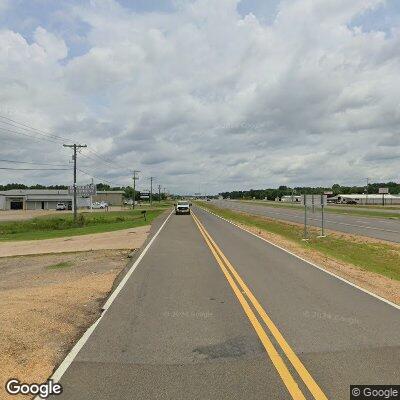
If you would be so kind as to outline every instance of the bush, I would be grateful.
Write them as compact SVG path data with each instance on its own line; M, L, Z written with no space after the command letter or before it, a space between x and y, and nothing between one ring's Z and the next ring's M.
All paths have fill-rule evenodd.
M86 223L86 220L84 214L80 213L82 214L78 214L76 222L76 226L80 227L84 227Z

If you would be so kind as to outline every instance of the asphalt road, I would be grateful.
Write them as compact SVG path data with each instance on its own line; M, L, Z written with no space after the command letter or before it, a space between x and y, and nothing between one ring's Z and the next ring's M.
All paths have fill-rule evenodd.
M398 309L334 277L200 209L194 207L198 222L191 216L171 216L94 330L61 379L65 391L57 399L236 399L310 399L314 398L349 399L349 384L392 384L400 382L400 322Z
M325 228L341 232L365 236L369 237L393 242L400 243L400 220L384 219L373 217L364 217L331 213L325 211ZM304 224L304 209L294 209L271 207L264 205L254 204L237 201L227 200L215 200L211 203L219 207L230 209L268 217L285 221L300 223ZM317 209L314 214L309 209L307 221L309 225L319 227L321 226L321 213Z

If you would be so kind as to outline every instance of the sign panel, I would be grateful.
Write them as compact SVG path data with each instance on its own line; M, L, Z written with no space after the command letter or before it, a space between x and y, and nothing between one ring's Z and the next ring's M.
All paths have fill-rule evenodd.
M379 194L389 194L389 188L379 188Z
M90 184L86 185L76 186L76 192L78 196L88 197L92 195L96 195L97 192L96 187L94 184ZM68 193L71 195L75 194L74 193L74 186L70 186L68 189Z
M150 198L150 192L140 192L140 199L144 199L146 200Z
M325 195L302 195L301 198L301 203L302 205L311 206L326 206L327 204L327 195L323 194Z

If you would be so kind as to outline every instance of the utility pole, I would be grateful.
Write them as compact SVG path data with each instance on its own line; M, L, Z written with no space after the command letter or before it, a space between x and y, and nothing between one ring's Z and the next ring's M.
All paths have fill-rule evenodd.
M93 209L93 201L92 197L94 196L90 195L90 210L92 213ZM94 189L94 180L92 177L92 186Z
M366 181L366 185L367 183L366 188L366 206L368 203L368 189L369 183L369 179L367 176Z
M150 207L152 204L152 197L153 183L154 177L150 177L150 186L151 184L150 189Z
M141 171L137 170L134 170L133 173L133 202L132 206L134 210L135 206L136 189L136 180L137 180L140 178L136 175Z
M77 193L76 189L77 169L77 148L86 148L87 146L86 144L84 145L75 144L71 145L63 144L63 147L73 148L73 153L74 169L73 190L73 200L74 220L75 224L77 220Z
M158 197L160 203L161 201L161 186L159 183L158 188Z

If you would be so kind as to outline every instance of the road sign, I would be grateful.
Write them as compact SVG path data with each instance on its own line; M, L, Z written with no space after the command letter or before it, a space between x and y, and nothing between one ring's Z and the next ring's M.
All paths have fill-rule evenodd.
M140 192L140 199L146 200L150 199L150 192L142 192L144 191Z
M76 191L77 195L85 197L88 197L92 195L96 195L97 191L96 190L96 186L93 184L90 184L86 185L76 186ZM69 186L68 191L69 194L72 195L74 194L74 186Z
M379 188L379 194L389 194L389 188L385 187L387 188Z
M312 206L312 212L316 211L315 210L315 206L320 207L322 215L321 216L321 235L318 237L325 237L324 228L324 208L327 204L327 194L321 195L302 195L301 204L304 205L304 231L303 240L308 240L308 236L307 223L308 225L307 216L307 208Z
M303 195L301 199L301 204L307 206L323 206L327 205L327 195L325 194L323 195Z

